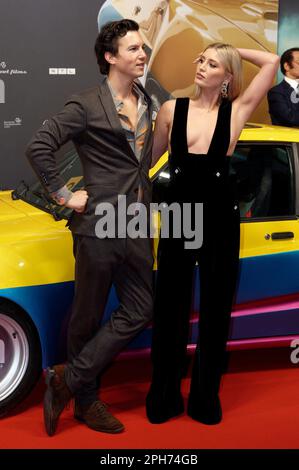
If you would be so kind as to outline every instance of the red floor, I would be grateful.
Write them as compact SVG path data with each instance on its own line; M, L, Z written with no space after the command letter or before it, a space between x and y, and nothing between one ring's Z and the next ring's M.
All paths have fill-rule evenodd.
M73 419L71 409L65 410L60 419L57 433L50 439L43 429L42 404L44 385L42 380L13 416L2 418L0 422L0 449L35 449L39 448L92 449L129 449L133 448L156 449L180 448L185 449L229 449L233 448L254 449L262 448L271 449L295 449L299 447L298 431L299 415L299 364L295 365L290 362L290 350L261 350L232 352L229 371L225 376L221 391L221 396L224 418L221 424L214 426L208 426L192 421L186 414L161 425L152 425L146 420L144 402L150 376L150 365L148 357L135 359L122 359L115 363L106 374L103 382L102 399L110 404L110 410L126 425L126 431L118 436L94 432ZM183 384L183 394L187 398L190 379L186 378Z

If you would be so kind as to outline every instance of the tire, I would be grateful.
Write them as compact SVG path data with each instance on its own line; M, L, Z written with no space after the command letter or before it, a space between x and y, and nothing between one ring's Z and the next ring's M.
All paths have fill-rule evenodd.
M42 371L41 354L41 347L37 331L32 321L24 311L17 306L7 301L0 301L0 418L15 408L30 392L38 380Z

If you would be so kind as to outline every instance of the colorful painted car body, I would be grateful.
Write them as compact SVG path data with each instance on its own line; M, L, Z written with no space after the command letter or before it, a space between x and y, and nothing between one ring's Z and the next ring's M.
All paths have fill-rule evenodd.
M299 337L299 157L299 130L262 125L252 125L243 130L231 163L231 171L237 173L240 209L242 218L241 231L240 272L232 320L229 347L236 348L279 346L290 346L291 341ZM4 414L22 400L36 382L42 368L65 359L66 339L65 334L72 303L74 284L74 264L71 232L65 227L69 211L54 204L43 191L39 182L29 187L24 182L14 191L0 192L0 254L1 260L0 281L0 415ZM65 157L60 167L61 173L70 188L77 189L83 186L81 167L77 154L73 151ZM166 153L151 171L155 201L162 202L169 178ZM198 331L198 318L199 289L195 288L190 326L190 348L196 342ZM152 327L148 326L132 343L126 351L140 351L150 348ZM118 303L115 293L112 288L105 315L109 316Z

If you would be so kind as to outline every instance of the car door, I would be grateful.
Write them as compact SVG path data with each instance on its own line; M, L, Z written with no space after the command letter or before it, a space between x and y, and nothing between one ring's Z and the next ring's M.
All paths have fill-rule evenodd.
M244 303L291 294L299 293L299 287L298 283L299 275L298 251L299 247L299 229L295 205L295 180L293 146L286 144L243 142L238 145L232 159L232 171L237 173L238 191L241 221L240 275L237 296L237 304Z
M265 338L274 342L288 343L288 336L299 334L299 306L298 302L299 286L299 229L296 211L296 185L297 145L292 143L268 142L239 142L232 160L232 171L237 173L238 191L241 221L240 267L235 309L233 313L231 338L238 341L251 339L252 344L260 342Z
M231 172L236 174L241 221L240 268L234 308L232 315L231 340L236 343L260 342L266 339L284 339L291 335L299 334L299 310L296 299L297 294L299 299L299 229L296 211L296 187L295 168L297 156L297 144L249 141L251 142L239 141L231 161ZM169 180L167 162L154 177L153 186L154 201L160 202L164 200ZM197 324L200 291L199 286L199 278L195 275L195 280L191 342L195 342L198 333Z

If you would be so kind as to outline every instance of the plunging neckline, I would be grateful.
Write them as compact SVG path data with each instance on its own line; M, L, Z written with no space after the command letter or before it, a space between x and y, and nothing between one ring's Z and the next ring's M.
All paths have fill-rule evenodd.
M187 137L187 133L188 119L190 103L190 97L188 100L187 115L186 119L185 136L185 145L188 155L201 156L205 156L209 155L211 147L215 137L217 128L218 128L219 122L220 109L223 104L223 100L220 104L218 108L216 122L214 130L212 137L207 153L195 153L189 152L188 142Z

